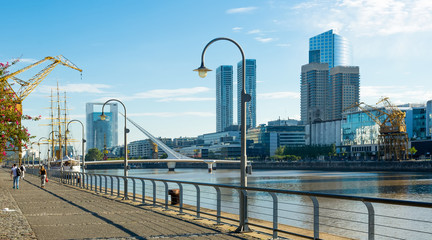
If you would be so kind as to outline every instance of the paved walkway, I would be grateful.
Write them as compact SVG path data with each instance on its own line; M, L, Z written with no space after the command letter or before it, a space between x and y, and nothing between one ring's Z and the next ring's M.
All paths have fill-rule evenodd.
M27 173L24 180L20 180L20 190L12 189L12 180L7 169L0 169L0 239L129 239L156 239L160 238L171 239L255 239L249 235L232 233L225 227L219 227L199 221L189 220L170 213L148 206L139 205L80 189L51 180L44 189L40 188L40 179Z

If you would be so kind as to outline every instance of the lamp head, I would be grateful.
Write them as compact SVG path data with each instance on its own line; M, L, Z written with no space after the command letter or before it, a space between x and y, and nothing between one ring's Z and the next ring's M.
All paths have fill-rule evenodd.
M104 115L103 112L101 116L100 114L100 119L103 121L107 120L106 119L106 115Z
M205 78L207 76L207 72L212 71L211 69L206 68L203 64L203 62L200 67L192 71L197 71L198 73L201 78Z
M65 132L66 134L70 134L70 132L68 128Z

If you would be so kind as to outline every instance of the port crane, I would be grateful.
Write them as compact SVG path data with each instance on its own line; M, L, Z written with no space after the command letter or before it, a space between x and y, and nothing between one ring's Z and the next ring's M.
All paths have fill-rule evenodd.
M365 102L356 103L344 110L345 111L356 107L366 114L379 126L378 147L378 156L383 160L389 161L392 160L403 160L407 158L408 148L408 138L406 130L405 117L405 113L396 106L391 103L388 97L384 97L376 103L377 106L373 106L363 103ZM377 105L382 104L381 108Z
M22 103L25 98L29 96L32 91L45 79L47 75L51 73L54 68L60 64L78 71L82 73L82 69L79 68L74 64L62 55L60 55L53 57L49 56L28 66L9 74L0 77L0 90L2 94L8 93L12 93L13 97L12 101L14 102L18 111L21 116L22 114ZM18 79L17 75L22 73L47 61L53 62L41 70L34 76L27 80ZM19 157L19 164L21 164L21 145L15 147L14 151L20 152ZM16 83L19 87L15 87L15 91L13 87ZM19 120L19 125L21 128L21 120Z

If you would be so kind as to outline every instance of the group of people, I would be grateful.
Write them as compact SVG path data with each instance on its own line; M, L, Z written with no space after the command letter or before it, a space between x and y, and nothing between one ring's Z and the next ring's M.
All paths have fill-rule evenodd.
M24 179L25 175L26 169L24 165L20 165L18 168L16 164L13 164L10 174L13 179L13 188L15 189L19 189L19 178ZM45 184L47 179L47 172L43 165L42 167L41 165L39 172L41 179L41 188L45 188Z

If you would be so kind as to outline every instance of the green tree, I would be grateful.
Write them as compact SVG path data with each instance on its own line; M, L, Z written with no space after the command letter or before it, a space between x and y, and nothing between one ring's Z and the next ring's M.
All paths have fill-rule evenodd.
M412 159L412 156L416 154L417 150L415 147L411 147L409 150L409 152L411 156Z
M88 161L99 161L103 159L103 154L99 149L95 148L91 148L90 150L89 148L87 155L85 156L85 160Z
M164 159L168 158L168 155L165 153L163 153L160 158L160 159Z

